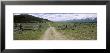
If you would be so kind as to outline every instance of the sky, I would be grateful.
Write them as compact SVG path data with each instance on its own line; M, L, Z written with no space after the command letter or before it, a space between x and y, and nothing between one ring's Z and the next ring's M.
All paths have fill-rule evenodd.
M95 13L30 13L28 14L36 17L44 18L42 19L47 19L51 21L62 21L75 19L79 19L92 18L92 19L97 17L97 14ZM13 14L15 15L19 15L19 13L15 13L17 14Z

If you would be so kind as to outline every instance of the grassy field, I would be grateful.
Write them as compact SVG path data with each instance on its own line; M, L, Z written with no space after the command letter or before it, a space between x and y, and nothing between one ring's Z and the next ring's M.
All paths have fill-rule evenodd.
M30 30L18 31L20 30L14 31L14 40L39 40L47 28L49 26L45 23L40 23L41 26L37 29L35 30ZM39 25L37 24L33 23L35 24L31 23L32 24L21 23L23 26L28 25L32 26L31 27L35 25Z
M56 27L57 31L58 31L63 34L63 35L67 37L67 39L72 40L96 40L97 38L97 23L69 23L59 22L55 22L57 23L52 23L50 24L54 27ZM59 29L58 30L58 26L61 26L59 28L63 28L64 29ZM67 28L65 28L64 27L66 24Z
M14 40L38 40L42 37L45 32L47 28L51 26L51 27L55 27L55 29L59 32L64 36L65 36L67 40L96 40L97 38L97 23L77 23L73 22L75 23L65 22L50 22L46 23L40 23L41 26L36 28L39 28L35 30L25 30L21 32L19 31L14 31ZM33 25L33 23L29 24L24 23L24 25L22 22L23 26L28 25L32 26L37 25L39 25L34 23Z

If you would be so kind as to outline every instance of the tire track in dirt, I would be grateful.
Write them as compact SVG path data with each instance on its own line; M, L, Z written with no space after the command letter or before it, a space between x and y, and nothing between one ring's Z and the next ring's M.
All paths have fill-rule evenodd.
M55 27L51 27L50 25L49 29L48 27L44 34L42 38L40 39L47 40L65 40L67 38L60 33L56 31L58 30L55 29Z

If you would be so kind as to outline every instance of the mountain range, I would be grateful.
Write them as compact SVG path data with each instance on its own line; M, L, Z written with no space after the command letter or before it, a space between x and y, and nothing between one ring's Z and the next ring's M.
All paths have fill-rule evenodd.
M96 23L97 22L97 18L93 18L87 17L89 18L81 19L73 19L61 21L58 22L95 22Z

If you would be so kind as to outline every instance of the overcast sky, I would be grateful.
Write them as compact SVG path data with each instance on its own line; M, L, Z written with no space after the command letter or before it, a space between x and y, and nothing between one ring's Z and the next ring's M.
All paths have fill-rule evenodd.
M75 19L79 19L92 18L96 18L97 17L96 13L31 13L28 15L32 15L33 16L42 18L47 19L53 21L61 21ZM18 14L13 14L16 15L20 15Z

